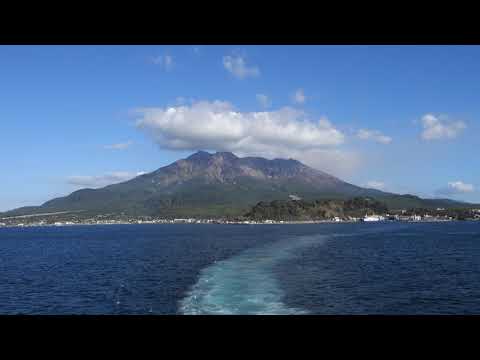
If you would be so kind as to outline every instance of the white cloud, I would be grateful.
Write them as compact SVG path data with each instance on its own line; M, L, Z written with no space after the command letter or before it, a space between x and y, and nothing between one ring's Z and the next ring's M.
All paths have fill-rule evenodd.
M453 182L449 182L447 187L437 190L436 194L443 195L454 195L459 194L470 193L475 191L475 187L471 184L467 184L462 182L463 181L455 181Z
M373 181L369 181L366 183L366 187L379 190L384 190L385 188L385 183L380 181L372 180Z
M236 78L243 79L249 77L255 77L259 75L260 71L257 66L248 66L244 57L240 55L236 55L232 56L223 56L223 65L226 70L233 74Z
M427 140L452 139L457 137L466 128L466 124L461 121L442 121L437 117L431 114L427 114L422 117L421 122L424 129L422 133L422 139Z
M127 181L141 175L145 174L145 172L139 172L135 173L127 172L113 172L102 175L92 176L72 176L67 178L67 182L72 185L83 187L96 188L102 187L113 184L122 182Z
M338 145L344 143L344 135L338 130L325 118L315 121L308 121L304 112L287 107L276 111L252 112L238 112L228 102L216 101L201 101L193 104L166 108L148 108L136 110L142 116L137 121L137 126L149 132L162 147L172 149L194 150L199 149L213 149L229 151L236 151L253 148L264 149L273 149L286 146L298 149L304 149Z
M338 130L325 118L314 121L310 121L304 112L288 107L273 111L251 112L241 112L234 109L229 103L220 101L202 101L187 105L164 108L154 108L138 109L137 127L150 135L160 147L175 150L201 150L230 151L240 156L260 156L268 158L295 158L313 167L339 176L349 175L362 163L359 154L337 148L345 142L345 135Z
M383 144L387 144L391 143L392 139L392 138L383 134L379 131L375 130L360 129L357 133L357 137L363 140L372 140Z
M151 62L156 65L158 65L164 69L164 70L169 71L173 68L174 64L174 60L172 56L170 55L160 55L155 57L151 58Z
M448 185L452 188L459 192L465 193L466 192L473 192L474 190L474 186L471 184L466 184L460 181L455 181L457 182L449 182Z
M271 105L271 101L267 95L263 94L257 94L256 97L257 100L260 105L264 108L269 108Z
M306 97L303 89L297 89L293 95L292 96L292 101L297 104L303 104L305 103L307 98Z
M129 142L113 144L104 146L104 149L115 150L124 150L130 147L134 143L131 141L127 141Z

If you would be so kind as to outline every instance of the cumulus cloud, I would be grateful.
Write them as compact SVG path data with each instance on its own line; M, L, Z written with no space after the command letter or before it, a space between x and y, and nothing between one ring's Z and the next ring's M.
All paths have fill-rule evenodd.
M127 141L129 142L113 144L104 146L104 149L113 150L124 150L130 147L134 143L131 141Z
M303 104L305 103L307 98L306 97L303 89L297 89L293 95L292 94L292 99L293 103L298 104Z
M256 94L256 98L259 104L264 108L269 108L271 105L271 101L267 95L263 94Z
M239 79L243 79L249 77L255 77L259 75L260 71L258 67L253 65L249 66L246 62L245 57L238 55L232 56L223 56L223 64L224 68L235 76Z
M151 58L151 62L154 64L159 66L163 68L164 70L169 71L173 68L174 64L174 60L172 56L170 55L162 55Z
M137 120L137 126L153 135L156 141L164 148L184 150L205 149L213 149L227 151L236 151L248 149L274 149L287 146L292 148L301 149L316 148L342 144L345 136L338 130L325 118L315 121L308 121L304 112L287 107L276 111L250 112L238 112L228 102L216 101L201 101L193 104L166 108L146 108L136 110L141 114L141 118Z
M456 138L457 136L461 134L466 127L465 123L461 121L451 121L441 120L437 117L431 114L427 114L422 117L421 122L423 127L422 138L427 141L431 140L450 139Z
M163 108L150 108L138 109L137 127L149 135L160 147L173 150L187 150L192 151L201 150L230 151L240 156L260 156L268 158L295 158L313 167L339 176L348 175L360 165L361 159L358 153L350 152L339 148L345 141L345 135L325 118L314 121L310 120L303 111L287 107L273 111L251 112L239 112L229 102L216 101L200 101L192 104Z
M385 183L380 181L373 180L366 182L366 187L379 190L384 190L385 188Z
M375 130L361 129L357 132L357 137L363 140L371 140L380 143L384 144L388 144L392 142L392 138L383 134L379 131Z
M113 172L102 175L92 176L72 176L67 178L67 181L70 185L81 186L79 187L97 188L130 180L138 176L145 174L145 172L138 172L134 173L128 172Z
M437 190L436 194L441 195L454 195L461 194L470 193L475 191L475 187L471 184L467 184L461 181L455 181L453 182L449 182L447 186L447 187Z

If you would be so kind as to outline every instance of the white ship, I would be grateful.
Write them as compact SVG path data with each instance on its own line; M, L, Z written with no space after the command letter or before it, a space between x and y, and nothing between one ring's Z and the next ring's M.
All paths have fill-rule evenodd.
M374 222L383 221L385 218L383 216L375 215L368 216L366 215L363 219L364 222Z

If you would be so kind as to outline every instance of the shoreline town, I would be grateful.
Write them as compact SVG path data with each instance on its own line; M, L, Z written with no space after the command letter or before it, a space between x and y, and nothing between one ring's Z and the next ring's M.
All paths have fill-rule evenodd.
M418 214L406 215L399 214L393 215L388 214L382 215L366 215L360 218L350 217L346 218L334 217L330 219L300 220L280 220L264 219L260 220L238 219L210 219L188 218L175 218L171 219L151 217L140 217L136 218L123 216L99 215L88 218L55 219L55 216L66 214L64 212L47 214L16 216L16 217L0 218L0 228L13 227L33 227L56 226L101 225L117 225L140 224L225 224L248 225L279 224L310 224L333 223L376 222L447 222L463 220L472 221L480 221L480 209L473 209L471 218L460 219L450 216L416 215Z

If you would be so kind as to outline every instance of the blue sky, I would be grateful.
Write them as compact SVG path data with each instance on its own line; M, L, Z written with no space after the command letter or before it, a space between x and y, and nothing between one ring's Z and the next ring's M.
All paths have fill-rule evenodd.
M152 171L200 149L270 157L292 157L358 185L374 187L393 192L412 193L427 197L447 197L480 203L480 168L477 154L480 110L480 46L187 46L0 46L0 149L3 170L0 179L0 211L27 205L37 205L56 196L61 196L83 187L97 187L127 179L139 173Z

